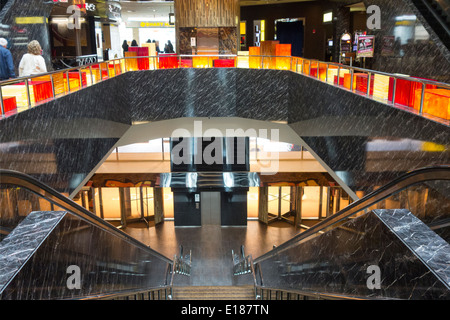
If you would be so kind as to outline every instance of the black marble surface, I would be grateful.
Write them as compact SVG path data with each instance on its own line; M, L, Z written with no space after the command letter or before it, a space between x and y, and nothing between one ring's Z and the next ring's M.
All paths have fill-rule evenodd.
M20 271L23 265L31 258L35 251L45 240L51 232L64 216L67 212L35 212L30 213L7 237L0 242L0 296L7 287L9 283Z
M6 238L0 243L3 249L0 254L0 269L2 273L0 277L0 300L32 300L73 298L132 289L144 289L163 286L165 282L165 274L167 263L151 252L135 245L117 236L109 230L103 229L69 213L61 212L36 212L31 214ZM74 271L68 272L68 266L78 266L80 271L80 289L68 287L67 282ZM3 277L8 278L9 272L3 276L3 271L15 270L13 278L2 291ZM8 247L9 242L14 245ZM24 255L28 258L25 262ZM21 268L17 271L19 264Z
M339 173L345 183L355 190L385 184L407 171L424 166L449 163L450 157L450 130L447 126L411 113L326 84L314 79L287 71L234 69L176 69L130 72L2 120L0 124L0 163L2 168L23 171L42 178L46 175L52 176L44 181L56 187L55 181L59 181L58 190L69 192L74 189L73 177L80 182L103 159L134 121L157 121L188 117L235 117L267 121L284 121L305 141L307 146L334 171ZM395 144L404 140L416 143L431 143L438 146L430 151L419 149L396 149ZM374 151L370 148L374 143L381 151ZM36 164L40 163L45 167L41 170ZM49 168L51 162L58 164Z
M450 67L450 52L445 46L430 26L429 22L423 17L411 0L364 0L366 8L371 5L378 5L381 11L381 29L368 32L376 36L375 52L372 64L372 69L392 73L398 73L407 74L412 76L438 80L446 83L450 82L450 75L448 71ZM394 55L390 56L382 56L382 38L385 36L395 36L397 41L395 49ZM400 22L396 20L403 16L414 16L418 17L416 21L412 21ZM428 35L428 39L422 39L418 32L421 28ZM417 36L413 35L417 32Z
M265 287L292 289L370 298L409 299L450 299L450 289L449 277L450 246L407 210L388 210L378 209L349 221L334 229L300 244L282 251L276 256L260 263ZM380 271L380 285L379 289L368 286L368 283L372 284L370 266L378 266Z

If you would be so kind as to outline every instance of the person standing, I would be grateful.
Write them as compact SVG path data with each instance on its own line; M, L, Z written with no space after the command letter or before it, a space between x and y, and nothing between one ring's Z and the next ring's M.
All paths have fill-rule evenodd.
M123 50L124 54L125 57L125 52L128 52L129 48L129 46L126 40L125 39L122 45Z
M38 41L34 40L29 43L27 47L28 51L22 58L19 65L19 76L21 77L33 75L47 72L47 69L44 58L42 56L42 49Z
M4 38L0 38L0 81L7 80L11 78L15 78L15 72L12 55L11 53L7 48L8 43L6 39Z

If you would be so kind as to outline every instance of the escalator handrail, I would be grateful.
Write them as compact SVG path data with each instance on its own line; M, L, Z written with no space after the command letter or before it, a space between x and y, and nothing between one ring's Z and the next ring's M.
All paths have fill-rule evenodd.
M321 231L345 219L350 217L397 192L398 192L410 186L421 182L433 180L450 180L450 166L446 165L436 166L423 168L411 171L370 193L364 197L356 201L337 213L318 223L309 229L299 234L272 250L262 255L254 260L254 263L257 264L280 253L281 252L295 245L300 241L312 236Z
M78 204L47 185L41 182L33 177L23 173L11 170L0 169L0 184L5 184L19 186L25 188L38 195L41 196L55 205L62 208L84 220L86 220L100 228L119 237L125 241L134 245L146 251L168 263L173 265L173 261L160 253L152 249L99 217L98 217Z

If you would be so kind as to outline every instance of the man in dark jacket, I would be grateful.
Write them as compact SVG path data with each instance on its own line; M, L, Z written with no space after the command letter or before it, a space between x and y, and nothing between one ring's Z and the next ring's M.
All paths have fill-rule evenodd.
M15 71L11 52L7 49L7 45L8 43L6 39L2 38L0 38L0 81L7 80L11 78L15 78Z

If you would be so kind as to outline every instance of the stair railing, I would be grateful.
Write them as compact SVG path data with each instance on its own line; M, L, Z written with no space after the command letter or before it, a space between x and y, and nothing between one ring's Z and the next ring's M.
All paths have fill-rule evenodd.
M192 255L192 254L191 250L186 256L183 256L183 246L180 245L180 252L179 256L175 255L174 258L174 270L175 274L179 274L187 276L191 275Z

